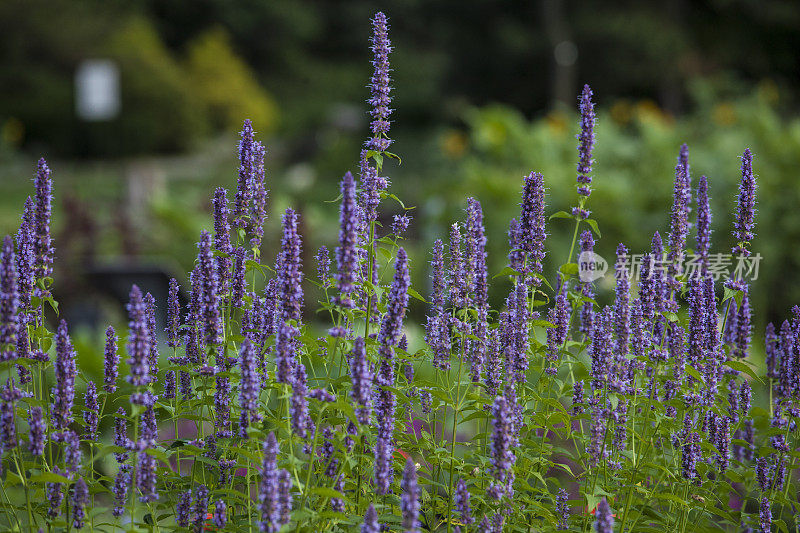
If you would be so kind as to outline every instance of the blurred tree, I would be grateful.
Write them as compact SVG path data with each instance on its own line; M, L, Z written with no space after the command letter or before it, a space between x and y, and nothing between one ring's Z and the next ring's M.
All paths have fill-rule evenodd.
M250 118L257 129L263 133L269 133L275 129L278 119L278 110L275 103L258 83L254 77L250 67L237 56L232 48L228 34L224 29L217 27L205 32L188 44L187 72L194 91L208 109L208 114L213 126L217 129L235 130L240 129L244 118Z

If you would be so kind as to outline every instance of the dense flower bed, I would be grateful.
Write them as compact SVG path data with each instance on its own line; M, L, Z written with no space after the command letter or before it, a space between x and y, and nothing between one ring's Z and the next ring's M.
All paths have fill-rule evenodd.
M341 182L340 230L334 270L326 247L316 253L316 276L305 278L297 212L285 210L280 251L273 264L260 256L268 197L264 169L265 150L247 120L240 137L238 186L232 204L222 187L213 193L214 228L200 233L196 265L188 277L189 305L181 310L178 281L170 282L165 346L159 344L154 297L132 286L123 373L117 333L108 327L102 384L79 372L67 322L60 320L52 332L45 317L59 308L52 296L54 246L50 236L51 170L40 160L33 194L26 203L19 232L4 239L0 263L0 392L1 523L6 530L102 530L421 531L533 531L595 528L598 532L795 528L797 441L800 389L800 307L779 327L767 327L765 376L748 359L752 328L748 282L739 274L718 287L707 265L712 243L708 179L701 175L694 193L687 146L680 147L668 239L656 233L635 284L625 267L630 251L621 243L617 249L614 304L598 306L593 282L579 275L578 253L591 254L599 229L588 208L593 186L594 106L588 85L581 93L576 206L548 218L574 220L573 240L565 262L557 272L543 272L547 231L546 177L534 171L522 179L520 215L509 223L508 267L494 277L487 272L482 205L477 198L466 199L466 220L452 224L448 239L435 241L430 261L432 285L427 300L410 285L409 258L401 244L411 217L399 214L389 229L377 223L382 200L393 199L383 163L391 158L389 41L385 15L374 16L371 135L360 155L359 179L346 172ZM743 151L733 255L748 258L754 227L756 185L751 152ZM410 297L428 306L424 347L410 351L403 326ZM330 329L319 338L304 317L304 283L314 283L325 293L318 309L330 319ZM683 271L693 202L697 270ZM511 288L502 308L491 309L488 296L490 282ZM751 405L755 387L769 393L763 407ZM103 433L113 426L113 446Z

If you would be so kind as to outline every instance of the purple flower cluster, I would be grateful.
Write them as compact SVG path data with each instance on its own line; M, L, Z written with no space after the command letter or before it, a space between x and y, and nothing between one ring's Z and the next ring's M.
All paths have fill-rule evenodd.
M374 70L370 83L371 97L368 102L372 108L370 112L372 119L371 125L372 138L365 143L367 148L378 152L382 152L388 149L392 142L388 135L390 127L389 117L392 111L390 107L391 103L390 70L388 57L392 49L388 36L388 30L387 17L381 12L377 12L372 21L374 32L372 39L373 64Z
M744 256L749 256L750 252L747 247L749 243L754 237L753 231L755 216L755 206L756 182L752 167L753 159L750 149L748 148L744 152L741 158L741 178L737 203L736 221L735 221L733 234L739 243L731 250L733 254Z
M339 245L336 250L336 256L338 273L336 277L339 293L339 304L344 307L349 308L353 305L351 295L354 289L355 278L358 266L358 211L356 201L356 185L351 173L347 172L342 180L341 187L342 201L340 211Z

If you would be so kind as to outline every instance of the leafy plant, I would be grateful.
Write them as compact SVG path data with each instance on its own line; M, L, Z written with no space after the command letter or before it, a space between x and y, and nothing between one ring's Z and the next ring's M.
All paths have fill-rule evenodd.
M523 179L519 216L509 223L507 267L493 276L488 269L483 210L476 197L466 200L466 220L451 225L448 243L436 240L431 258L432 290L426 297L412 287L403 239L411 210L387 190L386 163L399 157L390 151L389 39L385 15L374 17L371 134L361 154L359 184L349 172L342 178L339 238L334 275L327 247L317 251L317 276L304 279L322 290L319 312L330 318L330 329L321 336L305 322L302 239L298 214L290 208L283 213L281 247L274 264L261 256L267 201L263 148L247 120L241 133L239 178L232 207L223 188L213 192L214 229L201 232L187 310L180 309L178 281L170 281L165 348L159 344L153 295L131 287L125 375L120 375L117 332L107 329L102 385L80 371L66 321L48 329L45 313L59 312L52 295L51 176L46 161L39 161L35 194L27 200L18 235L5 237L0 264L0 371L8 377L0 397L1 519L6 530L171 530L493 531L574 530L688 531L751 528L789 530L796 511L797 401L800 394L800 307L779 329L767 328L767 375L760 375L748 359L751 331L750 289L743 274L725 281L720 299L709 265L711 217L706 179L699 179L695 225L699 269L683 270L692 194L688 147L680 147L668 238L655 234L634 287L625 245L616 248L614 304L598 306L587 267L600 227L591 214L595 113L589 86L582 91L576 205L547 217L546 177L534 171ZM751 152L744 150L731 253L746 260L753 237L756 185ZM565 261L555 272L545 268L547 227L570 222L573 240ZM428 306L425 341L417 350L409 345L404 320L411 299ZM491 308L487 288L500 277L512 287L503 306ZM382 201L397 201L403 212L388 229L377 222ZM769 397L752 406L754 386L765 385ZM87 381L82 404L74 395L80 380ZM102 433L113 424L113 445Z

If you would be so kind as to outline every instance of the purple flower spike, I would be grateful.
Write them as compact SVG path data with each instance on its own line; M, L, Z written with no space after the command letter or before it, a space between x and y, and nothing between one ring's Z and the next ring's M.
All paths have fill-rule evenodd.
M410 284L407 253L401 246L397 252L395 264L395 274L388 298L387 308L378 337L379 344L383 347L396 346L400 339L403 322L408 302L408 291ZM385 351L381 352L385 355Z
M167 334L167 344L169 347L176 348L182 344L182 340L180 332L181 313L179 297L180 288L176 279L170 278L169 287L167 309L167 327L165 330Z
M537 172L532 172L525 178L522 198L518 245L527 256L527 261L524 273L542 273L542 262L545 257L544 245L546 237L545 226L545 191L543 175ZM539 282L537 278L532 284L538 286Z
M151 338L148 326L146 306L139 286L133 285L130 294L130 300L127 306L129 317L129 333L127 349L129 357L130 374L125 379L135 387L146 386L151 382L149 359Z
M354 289L355 278L358 266L358 242L359 238L358 231L358 211L356 203L356 185L351 173L347 172L343 178L341 184L342 203L340 209L340 220L339 245L336 250L337 272L336 278L339 292L339 303L342 307L349 308L353 306L351 295Z
M621 242L616 249L617 256L616 265L616 295L614 311L615 325L615 353L622 358L628 354L628 343L630 335L630 309L629 305L630 295L629 296L630 285L628 277L627 258L628 252L627 248Z
M233 252L230 235L229 210L227 196L227 192L224 188L218 187L215 191L212 201L213 208L214 228L214 249L226 255L215 257L217 278L219 283L219 288L221 293L226 293L230 282L231 270L232 263L231 256Z
M402 237L407 230L410 224L412 217L406 214L400 215L394 215L392 224L391 229L391 233L397 237Z
M403 491L401 498L401 512L403 520L403 528L406 533L419 533L419 512L420 508L419 499L419 488L417 482L417 475L415 463L411 458L408 458L405 466L401 483L401 487Z
M670 290L674 293L680 290L680 285L676 278L682 273L682 267L685 246L689 228L688 216L690 208L691 196L690 179L688 165L688 149L684 143L681 147L678 166L676 166L673 196L673 205L671 213L668 264L668 282Z
M86 388L85 397L85 409L83 415L86 433L85 438L89 440L95 440L97 437L97 433L99 418L99 405L97 395L97 388L93 381L89 381Z
M267 217L267 203L269 192L266 186L266 181L264 161L266 154L266 149L261 142L256 141L254 144L254 167L251 186L252 190L251 226L253 237L249 243L254 250L260 248L264 232L263 227Z
M488 491L490 496L495 499L500 499L505 495L512 496L514 476L513 467L516 458L513 449L516 445L516 440L513 421L515 408L514 402L504 394L496 397L492 407L492 428L490 448L491 452L491 473L493 480Z
M732 355L737 358L744 358L748 355L748 351L751 339L751 310L748 289L744 285L744 292L741 305L738 310L736 322L736 333L734 349Z
M373 504L370 504L365 514L363 523L361 527L361 533L379 533L380 527L378 520L378 515L375 509Z
M198 244L198 250L197 263L200 275L199 284L199 294L200 298L198 318L201 322L203 334L206 342L210 344L215 344L221 341L222 327L222 318L220 308L221 287L218 272L215 266L211 243L211 236L207 231L202 230Z
M50 170L44 158L40 158L38 165L37 174L35 180L36 193L35 204L35 238L36 274L37 278L44 278L52 275L52 269L54 249L53 250L50 227L52 196L52 181L50 175Z
M559 519L559 529L568 529L568 522L570 515L570 510L567 504L568 498L569 496L566 490L562 488L558 490L556 497L556 514Z
M223 500L218 500L215 504L214 516L213 517L213 522L216 527L220 529L224 529L227 523L227 506Z
M256 348L250 339L246 338L241 345L240 358L241 378L239 388L241 414L240 417L240 431L239 435L243 440L248 438L247 428L250 426L251 421L259 420L258 411L258 398L260 391L260 377L257 369Z
M231 304L235 307L240 308L244 306L245 280L247 252L244 247L239 246L234 249L233 256L233 269L231 287Z
M37 406L32 408L30 412L29 420L28 420L30 430L28 447L33 456L42 456L44 451L46 426L44 421L42 408Z
M318 279L323 286L327 285L327 283L330 273L330 254L328 248L324 245L319 248L315 257L317 268Z
M46 483L45 496L49 503L48 507L47 516L52 519L53 519L61 515L61 507L64 496L62 489L63 483Z
M581 306L579 331L587 337L591 335L593 326L594 312L594 304L591 302L584 302ZM589 252L593 252L595 242L590 231L587 230L582 233L580 237L581 253ZM583 297L594 299L594 287L592 282L580 282L580 292Z
M701 176L698 183L697 198L698 209L696 226L697 224L696 248L695 252L700 256L701 268L701 273L705 274L708 270L709 263L709 259L708 255L710 250L711 236L712 231L710 227L712 216L709 200L708 191L708 185L706 176Z
M455 506L459 513L462 522L468 525L474 523L474 518L472 517L470 505L470 493L464 481L460 478L457 484L454 498Z
M352 390L350 394L352 399L361 407L356 408L356 413L359 423L364 424L368 423L370 409L372 401L372 391L373 375L368 361L366 357L365 343L363 337L357 337L354 342L352 353L350 357Z
M203 525L206 519L208 504L208 488L202 484L196 488L194 496L193 512L194 516L194 527L197 532L201 532L205 529Z
M30 304L35 286L36 250L36 236L35 205L32 197L27 197L21 224L17 234L17 261L18 289L21 308L27 308Z
M579 186L579 194L588 197L591 193L591 189L589 186L592 182L591 172L594 161L592 158L592 153L595 142L595 137L594 130L596 122L596 118L592 98L593 94L588 84L583 87L582 93L579 98L579 105L581 116L580 124L581 128L581 133L576 137L579 141L578 149L579 157L577 168L577 182Z
M449 323L445 311L447 292L447 282L444 264L444 246L442 240L435 240L433 248L433 257L431 261L432 272L431 315L427 317L426 328L426 341L433 351L433 363L435 367L443 370L450 367L450 344Z
M74 489L72 506L73 510L73 527L76 529L82 529L85 524L85 507L89 502L89 490L83 478L78 478L75 484Z
M290 411L292 430L301 438L306 438L309 419L307 395L308 391L307 384L307 377L305 367L302 363L298 362L295 368L294 380L292 384L292 393L290 405Z
M158 371L159 354L158 349L158 341L156 323L156 310L155 299L152 294L148 292L144 297L144 301L146 306L146 315L148 332L150 337L148 357L148 362L150 369L151 380L155 381Z
M614 519L609 504L604 496L597 505L596 515L596 519L594 526L597 533L613 533L614 523Z
M389 75L390 70L388 57L392 49L388 36L388 30L387 17L381 12L377 12L372 20L374 33L371 40L372 46L374 71L370 83L371 98L367 101L372 108L370 112L372 119L371 125L372 138L365 143L366 148L380 152L386 151L393 141L388 136L390 126L389 117L392 111L390 93L392 88L390 86L391 79Z
M74 401L76 369L75 354L68 334L66 321L62 320L56 334L56 356L55 369L56 385L53 390L53 403L51 412L55 429L66 429L72 421L72 409Z
M277 267L279 298L281 308L280 315L282 321L294 320L300 323L303 303L303 297L302 282L303 278L301 256L302 241L298 231L298 215L293 209L287 208L282 218L283 232Z
M0 362L16 357L14 350L16 346L17 332L19 325L18 310L20 301L17 286L17 273L13 239L9 236L5 236L3 243L2 250L0 250Z
M767 532L771 531L771 527L772 517L769 499L765 496L760 499L759 517L759 521L762 531Z
M741 158L741 179L739 189L739 194L737 200L737 211L733 234L739 243L732 249L732 253L743 256L749 256L750 252L746 247L755 236L753 232L755 216L756 192L756 181L752 166L753 161L752 154L748 147L744 152Z
M261 471L261 480L259 488L258 505L261 514L260 531L270 533L277 533L283 524L281 514L281 506L279 500L279 484L277 464L277 458L279 451L278 444L273 432L265 439L263 450L263 461Z
M241 138L239 145L239 161L240 165L238 174L237 189L235 198L233 218L236 228L246 228L244 217L249 213L250 203L253 196L253 190L252 185L255 161L254 146L254 133L250 119L246 119L243 124L243 128L240 134Z
M117 335L114 331L114 326L109 326L106 330L106 347L103 359L103 390L110 393L117 391L117 378L119 378L119 354L117 354Z

